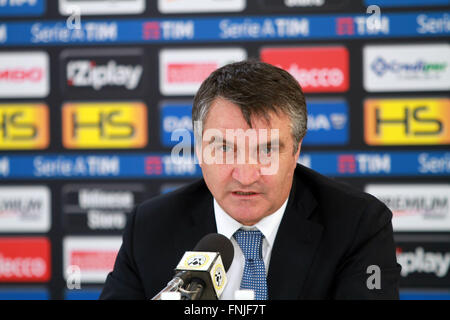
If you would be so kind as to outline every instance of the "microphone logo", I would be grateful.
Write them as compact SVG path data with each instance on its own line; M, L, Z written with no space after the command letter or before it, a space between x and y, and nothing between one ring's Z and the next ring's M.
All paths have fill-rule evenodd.
M218 264L217 263L214 269L214 274L213 278L214 280L213 282L216 292L222 292L226 281L226 274L221 263Z
M194 254L187 257L185 265L187 267L196 268L200 268L209 262L209 256L207 255L200 254L196 253L198 254Z

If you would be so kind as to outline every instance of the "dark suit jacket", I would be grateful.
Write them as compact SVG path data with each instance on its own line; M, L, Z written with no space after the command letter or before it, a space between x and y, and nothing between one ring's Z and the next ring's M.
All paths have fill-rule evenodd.
M267 282L269 299L397 299L400 267L397 263L391 222L392 214L386 206L372 196L325 177L299 164L295 171L290 197L273 246ZM148 299L157 294L173 278L174 270L185 251L190 251L205 234L217 232L215 221L212 196L203 179L173 192L150 199L136 207L129 220L123 236L123 243L117 257L113 271L108 275L100 299ZM380 267L380 288L369 289L367 283L376 284L374 271L367 272L367 268L372 265Z

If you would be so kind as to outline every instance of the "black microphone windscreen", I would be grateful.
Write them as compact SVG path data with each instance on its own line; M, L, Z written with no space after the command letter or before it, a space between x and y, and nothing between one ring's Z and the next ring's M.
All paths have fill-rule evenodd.
M234 249L233 245L229 239L222 234L214 233L210 233L202 238L197 244L193 251L214 252L219 252L225 269L227 272L234 258Z

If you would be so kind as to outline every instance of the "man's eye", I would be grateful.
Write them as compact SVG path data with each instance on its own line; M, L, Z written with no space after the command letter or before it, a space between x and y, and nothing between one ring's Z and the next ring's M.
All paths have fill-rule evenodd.
M272 148L269 146L265 147L263 147L259 150L264 154L270 154L272 152Z
M277 151L277 148L273 146L264 146L266 147L261 147L260 150L261 153L264 154L268 155L272 153Z
M225 152L230 152L234 149L230 146L226 145L222 145L218 146L218 149L220 149L220 151Z

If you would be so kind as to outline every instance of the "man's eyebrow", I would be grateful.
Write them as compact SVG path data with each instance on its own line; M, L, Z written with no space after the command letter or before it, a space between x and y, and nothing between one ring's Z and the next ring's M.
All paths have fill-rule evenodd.
M230 144L228 145L234 144L233 140L232 142L228 142L225 138L219 136L215 135L213 136L212 136L210 140L208 141L208 145L209 144L213 143L218 142L225 144ZM219 138L216 142L216 137L217 138L219 137Z
M285 145L284 145L283 141L276 140L272 140L264 143L259 144L259 146L267 146L278 145L280 149L284 149Z
M208 144L213 144L211 143L219 142L225 145L235 145L234 141L227 141L226 138L217 136L215 135L216 136L212 136L210 140L209 139ZM284 149L285 148L285 144L281 141L276 139L270 141L261 143L258 146L258 147L267 146L277 145L278 144L280 150ZM216 140L217 137L219 137L219 139Z

